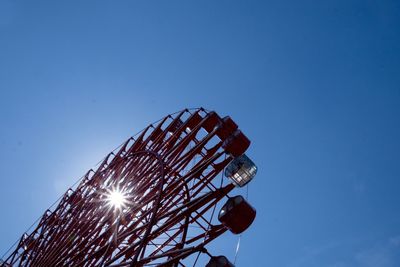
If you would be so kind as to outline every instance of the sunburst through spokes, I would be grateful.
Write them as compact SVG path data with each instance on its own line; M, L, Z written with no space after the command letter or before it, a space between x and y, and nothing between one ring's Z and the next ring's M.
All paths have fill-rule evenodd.
M113 188L111 189L107 189L106 197L107 205L112 208L116 210L121 211L128 203L128 197L126 193L118 188Z

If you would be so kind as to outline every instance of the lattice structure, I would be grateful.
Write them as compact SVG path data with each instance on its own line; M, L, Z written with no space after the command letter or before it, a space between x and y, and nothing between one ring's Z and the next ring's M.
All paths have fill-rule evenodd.
M218 175L234 158L243 154L250 144L248 140L229 117L221 118L215 112L211 112L201 109L186 110L166 116L158 122L147 127L134 138L130 138L117 150L109 154L95 171L91 170L87 173L76 188L67 191L55 209L46 211L32 232L23 235L14 251L0 265L8 266L194 266L193 255L207 252L205 248L207 244L225 232L228 228L213 218L215 207L235 186L230 183L222 182ZM124 198L124 203L117 207L110 204L109 197L114 192L119 192Z

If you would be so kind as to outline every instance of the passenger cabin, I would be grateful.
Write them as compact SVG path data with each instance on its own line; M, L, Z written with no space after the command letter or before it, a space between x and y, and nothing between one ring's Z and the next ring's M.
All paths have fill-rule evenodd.
M246 230L250 226L254 220L256 215L256 210L241 196L239 195L228 199L228 200L224 205L220 211L218 216L218 220L234 234L239 234Z
M206 266L207 267L236 267L224 256L212 256L210 260Z
M245 186L245 185L253 179L257 172L257 167L251 159L249 158L244 154L242 155L237 157L229 164L225 170L225 176L229 178L236 186L241 187Z

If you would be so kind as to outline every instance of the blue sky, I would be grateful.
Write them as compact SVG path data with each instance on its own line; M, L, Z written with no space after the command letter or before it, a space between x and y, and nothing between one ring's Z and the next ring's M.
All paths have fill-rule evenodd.
M249 187L249 200L257 209L257 220L242 237L236 266L338 267L359 266L378 266L387 267L400 265L400 166L399 161L400 137L400 5L398 1L166 1L30 1L0 0L0 163L2 192L0 196L0 250L1 254L71 185L106 154L127 138L158 118L183 108L203 106L234 118L253 143L247 154L258 164L259 174ZM238 237L227 234L221 238L225 253L232 260Z

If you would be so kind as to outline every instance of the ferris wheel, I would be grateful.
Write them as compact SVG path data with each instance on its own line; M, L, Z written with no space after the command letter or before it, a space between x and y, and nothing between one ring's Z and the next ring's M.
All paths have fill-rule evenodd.
M256 174L257 168L245 153L251 143L230 117L221 117L215 112L200 108L185 110L169 115L150 125L105 157L96 170L91 170L82 178L77 186L68 190L63 196L54 210L47 210L40 219L32 231L24 234L10 253L0 262L0 266L36 266L40 267L63 266L197 266L199 257L208 257L206 267L235 266L224 256L213 256L207 249L207 245L228 230L237 235L246 230L255 219L256 211L243 196L229 195L235 187L244 187Z

